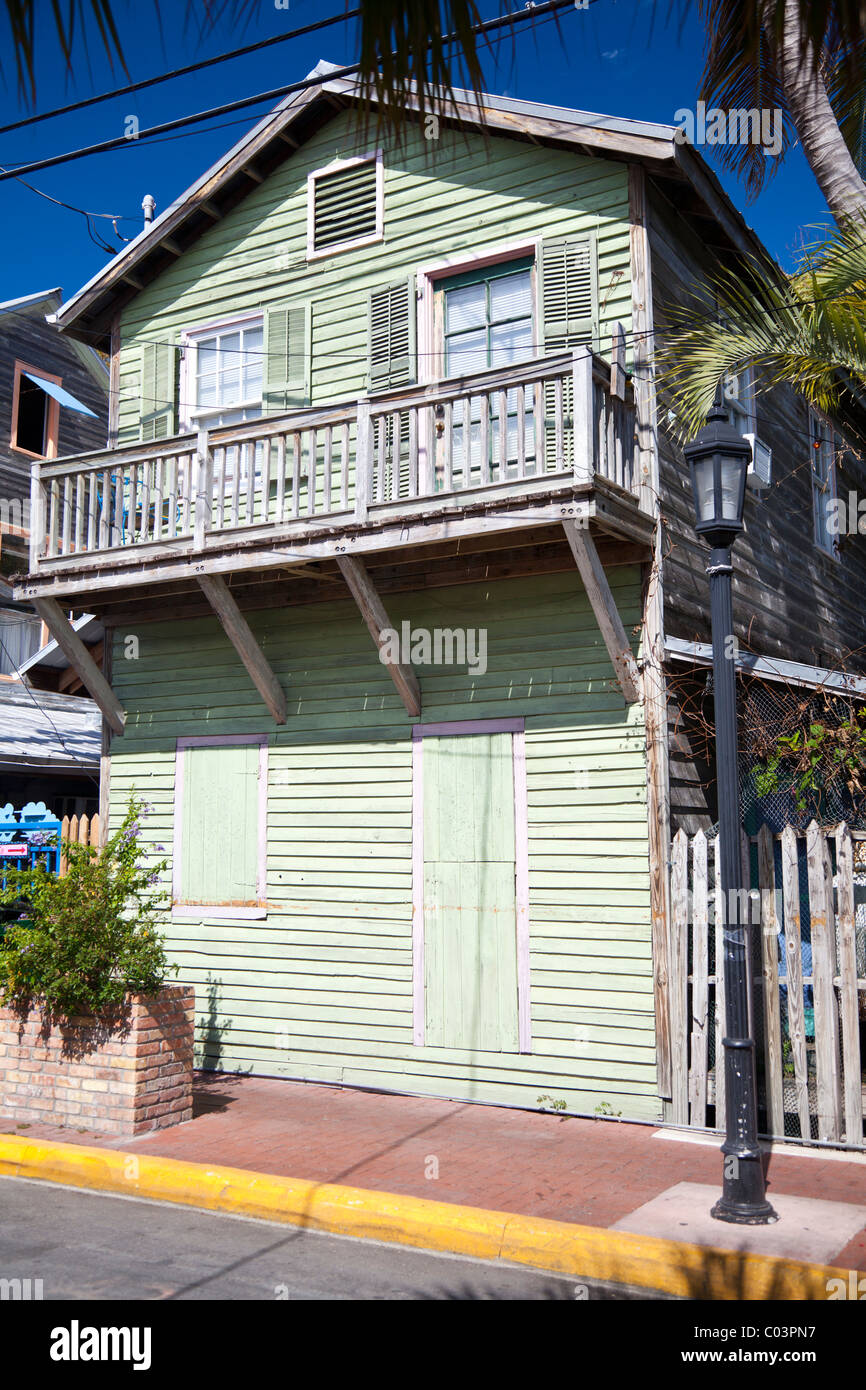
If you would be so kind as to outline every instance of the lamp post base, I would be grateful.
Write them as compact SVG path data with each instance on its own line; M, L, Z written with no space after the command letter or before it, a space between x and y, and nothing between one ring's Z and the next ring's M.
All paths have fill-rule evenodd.
M738 1203L729 1206L723 1196L711 1210L711 1218L731 1224L754 1225L775 1224L780 1218L768 1201L754 1205Z
M732 1151L724 1144L721 1151L725 1157L725 1172L722 1195L713 1207L710 1214L714 1219L732 1224L753 1225L773 1224L780 1219L765 1195L763 1169L760 1151L745 1152L741 1149Z

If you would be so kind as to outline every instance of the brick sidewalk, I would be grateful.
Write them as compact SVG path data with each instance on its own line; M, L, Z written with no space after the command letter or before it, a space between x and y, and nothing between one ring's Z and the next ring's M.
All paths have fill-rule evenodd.
M98 1146L392 1192L606 1228L679 1182L720 1185L721 1159L718 1146L662 1139L654 1126L574 1118L434 1099L382 1095L320 1085L210 1073L197 1075L194 1120L171 1129L125 1141L49 1125L18 1126L0 1116L0 1131L64 1142ZM768 1161L768 1193L866 1205L866 1164L815 1157L782 1157L775 1152ZM839 1254L840 1265L866 1271L866 1227Z

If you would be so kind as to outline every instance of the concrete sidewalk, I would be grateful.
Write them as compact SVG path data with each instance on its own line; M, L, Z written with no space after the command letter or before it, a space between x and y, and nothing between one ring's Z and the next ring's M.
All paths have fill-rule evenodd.
M768 1192L782 1219L773 1227L743 1228L712 1221L707 1214L721 1183L719 1139L604 1119L582 1119L432 1099L381 1095L328 1086L210 1073L197 1075L194 1120L173 1129L125 1140L46 1125L18 1125L0 1115L0 1130L33 1141L54 1141L333 1184L555 1221L866 1271L866 1158L816 1150L794 1157L775 1148L768 1158Z

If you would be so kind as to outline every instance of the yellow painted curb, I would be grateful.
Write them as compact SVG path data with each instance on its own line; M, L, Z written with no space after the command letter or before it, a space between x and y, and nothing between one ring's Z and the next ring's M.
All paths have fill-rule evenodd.
M0 1174L131 1195L281 1222L327 1232L363 1237L467 1256L510 1261L587 1280L605 1280L687 1298L751 1300L826 1300L829 1279L849 1279L847 1270L769 1256L727 1250L376 1191L277 1176L239 1169L0 1134Z

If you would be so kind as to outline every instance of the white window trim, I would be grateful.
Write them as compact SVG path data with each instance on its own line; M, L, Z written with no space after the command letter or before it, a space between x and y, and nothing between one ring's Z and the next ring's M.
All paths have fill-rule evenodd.
M336 160L309 173L307 177L307 242L306 261L318 260L362 246L382 241L384 237L384 165L382 148L344 160ZM375 161L376 180L376 231L320 249L315 250L315 182L322 177L339 172L351 167Z
M262 399L240 402L230 407L199 407L194 403L196 374L195 368L198 342L203 337L249 327L259 322L264 330L264 313L262 308L241 314L185 328L180 335L181 353L179 380L179 432L195 430L200 423L229 409L236 410L250 409L256 405L262 406ZM262 354L262 369L264 382L264 348Z
M535 261L536 301L538 294L538 267L541 236L535 236L516 242L495 244L470 253L459 251L433 262L423 263L416 267L417 323L417 340L419 347L419 383L438 381L443 375L442 349L435 341L434 297L438 280L475 269L480 269L506 261L532 255ZM537 302L533 305L537 332L541 322L540 307ZM541 355L539 350L534 356Z
M259 920L267 917L267 811L268 789L268 734L247 735L212 735L176 738L172 881L172 918ZM231 747L259 745L258 828L258 857L256 890L259 906L227 906L178 902L182 893L182 841L184 786L184 754L186 749L209 747Z
M832 422L821 412L810 406L809 414L810 481L812 502L813 544L820 553L838 562L842 561L838 540L830 537L828 545L824 545L819 537L817 521L817 503L819 494L816 485L816 476L811 455L813 451L812 442L812 421L816 421L820 427L822 435L822 447L827 447L829 456L827 475L828 491L824 501L835 500L838 496L836 469L836 439L841 437Z
M755 379L753 367L749 366L742 371L736 374L739 382L745 379L748 401L748 405L743 404L739 396L726 398L726 403L736 420L735 426L743 437L750 434L757 437L757 405L755 391Z

